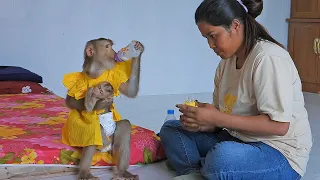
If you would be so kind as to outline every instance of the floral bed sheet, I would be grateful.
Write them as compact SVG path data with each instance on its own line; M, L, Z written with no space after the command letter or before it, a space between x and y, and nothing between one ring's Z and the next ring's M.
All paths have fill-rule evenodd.
M54 94L9 94L0 96L0 164L48 164L71 165L78 165L81 151L81 149L71 147L61 143L61 130L70 110L64 104L64 99ZM130 165L143 164L147 164L166 158L158 136L152 131L138 126L132 125L131 140L131 152ZM104 153L97 152L94 156L92 163L93 166L110 166L114 165L113 157L110 152Z

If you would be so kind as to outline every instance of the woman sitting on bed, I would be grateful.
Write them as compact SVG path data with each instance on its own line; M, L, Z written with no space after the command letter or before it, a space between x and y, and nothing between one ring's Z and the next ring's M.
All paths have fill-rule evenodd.
M167 121L160 130L160 137L170 164L176 170L178 177L174 179L195 179L203 177L213 180L221 179L292 180L300 179L305 173L310 151L312 146L312 139L307 112L304 106L304 99L301 87L301 81L297 70L288 52L275 40L265 30L255 19L261 12L263 8L261 0L204 0L195 12L195 20L200 32L208 41L209 46L222 59L216 70L214 81L213 105L198 102L196 107L184 105L177 105L182 114L179 121Z

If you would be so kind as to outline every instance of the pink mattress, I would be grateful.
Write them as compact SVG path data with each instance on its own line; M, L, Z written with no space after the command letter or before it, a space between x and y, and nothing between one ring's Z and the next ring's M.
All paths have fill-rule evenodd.
M76 149L60 143L61 135L61 130L66 119L69 109L64 104L64 99L54 94L11 94L9 95L0 95L0 164L49 164L72 165L78 165L79 159L80 149ZM131 157L130 164L147 164L164 159L165 155L159 139L154 132L141 127L133 125L131 143ZM92 166L106 166L113 165L113 159L110 153L96 153L93 159Z

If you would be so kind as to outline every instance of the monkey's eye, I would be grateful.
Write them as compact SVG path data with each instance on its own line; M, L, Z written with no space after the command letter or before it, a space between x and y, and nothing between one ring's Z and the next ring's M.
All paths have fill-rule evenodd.
M102 90L101 86L98 86L99 91L101 95L103 94L103 90Z
M110 88L109 88L108 84L105 84L104 87L107 92L108 92Z
M111 46L108 44L107 43L106 48L109 48Z

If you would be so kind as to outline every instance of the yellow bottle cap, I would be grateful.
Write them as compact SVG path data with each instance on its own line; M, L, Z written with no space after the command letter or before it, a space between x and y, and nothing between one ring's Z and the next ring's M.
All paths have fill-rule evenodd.
M183 104L190 106L196 107L196 102L194 100L190 100L190 99L184 102L186 103Z

